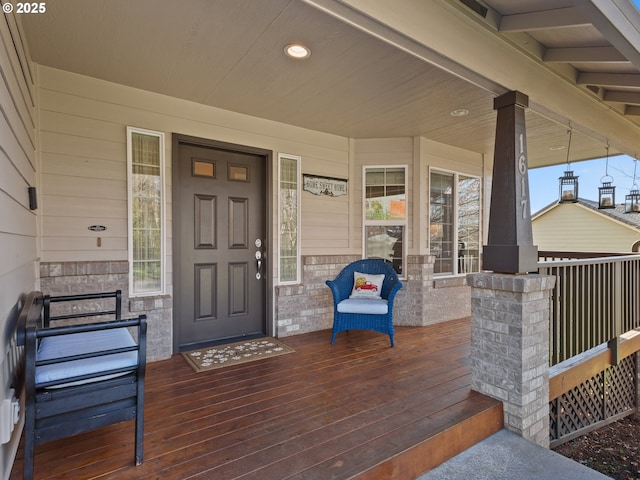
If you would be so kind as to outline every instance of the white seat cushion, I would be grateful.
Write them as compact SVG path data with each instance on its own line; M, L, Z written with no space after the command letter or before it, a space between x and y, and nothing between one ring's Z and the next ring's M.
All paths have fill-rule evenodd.
M337 310L340 313L371 314L384 315L388 313L388 302L386 299L364 298L349 298L338 303Z
M117 328L48 337L41 339L37 354L37 360L46 360L118 348L128 347L137 345L126 328ZM36 384L58 381L78 376L96 374L110 370L137 366L138 356L137 351L132 351L48 365L36 367ZM72 383L79 384L102 380L109 377L94 378ZM108 376L112 377L124 374L125 372ZM72 384L64 384L55 387L68 386Z

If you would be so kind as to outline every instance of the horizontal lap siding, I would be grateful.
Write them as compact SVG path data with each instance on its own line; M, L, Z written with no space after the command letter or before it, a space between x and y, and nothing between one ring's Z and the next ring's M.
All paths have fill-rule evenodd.
M599 212L593 211L578 204L571 203L558 205L535 219L532 224L534 244L538 246L538 250L549 251L608 252L615 252L626 253L631 252L633 244L640 239L640 231L632 226L625 225L613 219L609 219Z
M492 166L492 158L484 158L481 154L467 151L454 147L437 143L421 137L420 144L421 181L423 186L421 210L419 224L424 225L429 225L429 204L430 200L429 187L430 169L436 169L466 175L475 176L481 178L483 183L481 193L481 242L485 243L488 230L488 223L489 201L491 190ZM429 237L426 227L419 232L419 252L426 255L430 252Z
M41 156L42 161L43 231L42 245L44 261L81 260L127 260L126 137L123 125L100 118L102 102L46 89L46 75L42 75L40 84ZM92 225L104 225L108 229L99 235L87 229ZM102 239L98 247L98 235Z
M0 398L6 398L8 390L13 384L17 357L14 339L7 327L13 323L17 310L16 305L21 295L36 287L37 232L36 213L29 209L28 186L36 186L36 121L34 104L35 92L27 55L23 47L16 16L6 15L0 25L0 143L0 332L5 332L0 343ZM9 442L0 446L0 478L8 478L20 437L21 429L16 427Z
M358 245L362 244L363 228L362 222L363 177L363 166L392 165L406 166L407 170L406 203L407 220L406 247L406 253L413 250L413 213L415 198L417 193L414 188L413 180L415 175L414 166L414 151L413 138L403 137L404 138L363 139L354 141L354 159L355 166L352 175L353 179L350 183L350 187L355 199L353 203L354 218L352 234L358 239Z
M42 151L43 211L43 261L67 261L106 258L120 260L127 259L126 226L127 219L126 184L126 125L165 132L166 183L169 268L171 264L171 133L176 133L273 150L274 176L277 171L277 152L302 156L302 172L342 178L349 178L349 143L348 139L222 110L45 67L39 65ZM349 195L331 199L302 192L302 254L342 254L353 246L349 239ZM86 229L95 223L109 227L101 234L103 247L98 247L95 234ZM272 202L277 205L277 179L274 178ZM272 245L278 245L274 236Z

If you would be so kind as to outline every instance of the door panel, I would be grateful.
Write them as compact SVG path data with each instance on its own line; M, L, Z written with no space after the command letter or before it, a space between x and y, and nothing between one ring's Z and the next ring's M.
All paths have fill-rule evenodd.
M194 304L195 306L195 313L194 317L195 321L210 320L217 316L217 265L213 264L201 265L194 265L195 273L195 289L196 296Z
M249 239L248 238L248 212L247 207L248 199L234 198L229 198L229 224L228 228L229 236L229 248L248 248Z
M174 216L175 237L179 237L175 254L174 281L179 298L175 298L177 347L183 350L222 339L266 333L266 288L265 275L258 275L256 251L263 253L266 236L265 208L266 176L265 156L222 148L181 143L178 148L176 197Z
M248 313L248 285L249 281L248 270L248 265L245 263L235 263L229 265L229 273L228 277L229 281L229 287L228 285L229 295L230 315L243 315Z
M196 239L195 244L195 249L200 249L209 248L213 249L217 248L216 213L216 196L195 195L195 231L194 238Z

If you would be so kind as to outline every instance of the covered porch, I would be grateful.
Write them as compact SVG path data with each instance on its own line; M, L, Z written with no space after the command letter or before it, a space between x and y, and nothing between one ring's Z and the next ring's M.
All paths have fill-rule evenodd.
M482 250L487 243L492 185L503 186L493 167L496 126L494 99L514 90L530 97L520 150L527 150L522 169L523 219L529 222L527 168L595 158L605 153L636 155L640 134L637 86L627 84L640 67L639 12L626 0L615 0L601 11L595 2L532 0L524 2L440 0L395 4L365 0L289 0L262 2L120 2L88 4L84 1L44 3L47 13L8 17L0 32L6 55L1 58L5 144L0 162L0 208L3 214L0 326L9 331L20 295L35 288L54 294L123 288L128 314L144 312L150 317L144 465L131 466L131 427L126 424L43 445L36 455L36 478L323 478L413 478L503 427L502 403L472 391L470 347L471 297L467 274L482 269ZM297 350L295 354L198 375L175 353L185 346L233 336L177 340L186 316L177 305L191 309L205 288L184 288L185 279L200 278L215 283L200 267L180 272L191 239L180 239L180 218L196 218L180 202L178 137L207 142L260 152L265 167L257 199L266 222L259 243L248 237L247 281L260 280L260 334L278 336ZM388 349L385 337L367 333L342 334L334 348L329 345L331 312L325 281L350 260L369 256L376 232L399 234L401 251L392 253L406 279L400 302L395 350ZM158 289L136 290L136 266L149 260L134 241L131 144L134 135L150 135L158 145L155 232L160 243L151 259L159 264L149 275ZM400 218L367 218L367 202L386 197L366 182L384 172L401 178L383 185L403 198ZM21 479L20 422L0 450L0 476ZM7 398L20 362L9 334L1 349L3 393ZM345 196L318 195L302 188L308 177L336 180L347 187ZM284 43L306 39L314 52L306 64L283 57ZM467 181L473 182L473 226L458 221L467 206ZM215 166L197 175L194 161L193 176L215 179ZM196 196L214 206L217 190ZM546 390L536 398L542 409L549 403ZM285 165L296 165L290 179L281 173ZM264 272L260 267L253 253L265 254ZM288 223L281 221L293 209L297 215ZM288 234L290 251L282 248Z
M132 464L133 424L128 422L44 445L36 449L35 479L86 478L134 479L149 478L178 479L190 478L251 479L299 478L312 479L381 478L412 479L503 428L502 402L470 390L470 318L464 318L426 327L397 327L395 348L389 348L387 336L358 330L340 334L334 346L330 345L330 331L320 331L286 338L285 343L295 349L294 353L196 374L180 355L148 365L145 410L145 462L137 467ZM22 446L9 478L22 479Z

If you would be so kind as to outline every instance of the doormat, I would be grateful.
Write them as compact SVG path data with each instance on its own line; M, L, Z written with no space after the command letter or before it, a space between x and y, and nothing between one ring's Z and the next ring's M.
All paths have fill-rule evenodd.
M185 359L197 373L209 370L220 368L231 365L235 365L294 352L295 350L283 343L271 337L265 337L252 340L244 341L228 344L220 345L182 353Z

